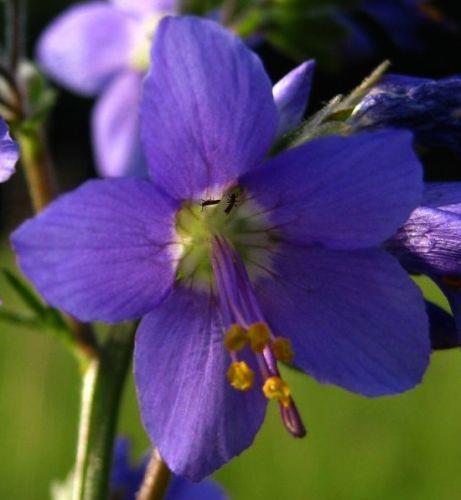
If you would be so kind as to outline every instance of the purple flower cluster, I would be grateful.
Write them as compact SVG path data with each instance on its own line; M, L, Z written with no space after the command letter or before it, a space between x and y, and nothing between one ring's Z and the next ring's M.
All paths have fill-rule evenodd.
M461 77L455 76L439 80L411 77L399 75L386 75L379 84L370 91L356 108L350 121L351 128L355 131L374 130L390 127L410 129L414 132L416 144L426 149L431 147L448 148L461 155Z
M277 401L285 428L296 437L306 433L291 390L279 371L278 362L291 362L314 378L368 396L400 393L415 386L423 377L430 355L428 321L422 294L396 259L383 247L421 204L423 187L421 166L413 151L411 133L395 130L318 139L270 158L268 154L276 137L291 128L300 118L305 105L312 64L303 65L274 90L260 61L239 39L212 22L188 17L162 19L157 30L141 101L141 136L151 180L128 178L91 181L57 200L37 217L24 223L11 237L21 268L51 305L59 307L82 320L115 322L143 317L136 336L135 377L143 423L171 470L197 482L250 445L263 420L268 400Z

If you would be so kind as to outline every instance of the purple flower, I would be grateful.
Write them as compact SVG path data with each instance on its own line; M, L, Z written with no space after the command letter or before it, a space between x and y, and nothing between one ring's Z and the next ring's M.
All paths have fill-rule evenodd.
M278 402L283 423L295 437L306 433L288 386L279 373L277 361L291 362L317 379L368 396L400 393L421 381L430 353L427 316L420 292L394 257L378 247L399 229L421 200L422 170L413 150L411 134L400 130L319 139L271 158L266 158L280 124L270 82L260 61L240 40L213 22L186 17L164 19L157 30L141 105L141 131L152 181L131 179L88 181L79 189L58 199L37 217L23 224L11 237L22 269L49 302L84 320L120 321L143 316L137 335L135 351L135 376L142 417L149 435L172 470L197 482L250 445L263 421L268 398Z
M425 188L422 204L411 215L408 220L386 244L389 251L399 259L406 269L411 272L424 274L432 278L438 285L447 297L453 312L458 332L456 336L452 325L440 316L436 319L433 309L429 317L433 316L432 330L437 329L439 339L443 335L448 338L453 338L452 345L460 345L461 341L461 183L428 183ZM449 343L449 341L441 339L439 343Z
M143 77L148 68L150 41L161 18L176 11L177 0L112 0L112 2L91 1L73 6L59 16L43 34L38 44L38 58L43 70L63 86L77 93L88 96L99 96L92 115L93 144L99 173L102 177L146 176L147 169L139 137L138 110ZM274 87L276 103L280 100L280 110L281 114L280 133L286 133L296 120L300 120L305 110L309 94L314 65L312 60L298 67Z
M176 0L113 0L108 2L98 1L85 2L69 8L48 27L39 40L37 54L43 70L63 86L77 93L88 96L99 96L92 117L93 140L97 166L100 174L105 177L118 177L128 175L145 176L146 168L139 139L138 108L142 79L148 68L150 41L160 19L176 10Z
M131 448L130 441L126 438L117 438L115 445L111 476L111 491L115 498L122 500L134 500L138 491L141 486L148 460L147 456L140 463L132 465L130 456ZM198 484L191 483L181 477L175 476L171 482L166 496L166 500L225 500L227 497L224 492L218 484L210 480L206 480Z
M457 76L439 80L435 80L397 75L388 75L373 89L369 93L357 107L354 112L350 121L350 125L354 131L365 130L373 130L389 127L408 128L414 132L417 144L424 147L442 147L452 149L461 155L461 78Z
M4 182L8 180L15 171L15 166L19 157L19 148L16 142L12 140L9 134L8 127L0 116L0 182Z
M428 183L425 187L422 205L415 209L407 221L386 244L388 249L412 272L440 276L461 276L461 183Z

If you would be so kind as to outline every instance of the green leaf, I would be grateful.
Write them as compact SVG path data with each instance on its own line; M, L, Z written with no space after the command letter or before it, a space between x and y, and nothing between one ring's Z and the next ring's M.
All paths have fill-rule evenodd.
M343 62L338 58L340 45L347 34L347 30L338 20L336 13L337 7L343 9L357 3L356 0L337 1L331 0L262 0L249 2L246 8L242 9L232 27L241 36L248 36L257 32L264 37L277 48L290 57L299 60L314 58L321 64L331 70L338 68Z
M46 306L27 283L22 279L15 275L14 273L7 269L1 269L3 275L8 283L15 291L21 299L26 306L37 315L40 316L45 315Z
M7 282L14 290L18 295L26 307L29 314L24 314L9 310L3 307L0 308L0 321L8 323L12 325L21 326L33 330L37 332L50 334L59 340L76 355L80 362L82 357L75 344L76 340L74 334L70 325L64 318L60 311L47 305L40 299L26 282L7 269L2 269L3 274Z
M14 312L6 310L2 307L0 310L0 322L4 322L12 325L26 327L34 329L39 329L40 325L36 319Z

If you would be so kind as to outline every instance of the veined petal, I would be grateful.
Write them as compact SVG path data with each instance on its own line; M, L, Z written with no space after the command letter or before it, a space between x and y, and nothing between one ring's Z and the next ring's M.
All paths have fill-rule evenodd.
M255 388L247 392L236 391L227 383L226 374L230 362L223 343L223 329L214 300L207 293L200 293L184 288L177 288L166 301L153 312L144 317L138 330L135 348L135 379L143 422L150 437L173 472L195 481L199 481L248 447L252 442L264 418L266 403L261 391Z
M15 170L15 166L19 157L19 148L17 143L11 139L8 131L8 127L0 116L0 182L4 182L9 179Z
M129 60L133 46L134 34L134 20L124 12L105 2L95 1L79 4L68 9L52 22L42 35L38 43L37 57L43 70L60 84L75 92L85 95L93 95L99 92L112 76L128 67Z
M141 134L151 175L162 188L176 199L198 199L217 190L222 190L235 182L238 176L261 162L273 141L277 126L277 111L272 97L271 84L259 59L235 36L214 22L191 17L170 18L161 21L154 42L151 57L151 69L145 82L141 110Z
M421 381L429 360L430 348L428 322L423 298L419 290L393 257L380 250L364 250L351 252L314 248L283 247L274 258L271 275L256 282L256 290L265 315L275 334L291 338L295 354L295 364L321 382L332 383L367 396L376 396L399 393L411 388Z
M428 274L461 275L461 216L455 213L423 206L416 209L405 223L386 244L386 248L401 261L406 268L413 272L420 272Z
M154 308L171 288L175 273L173 221L175 207L170 199L159 193L151 182L132 179L89 181L76 190L61 197L35 218L26 222L12 234L12 242L19 259L21 269L51 305L62 309L84 321L98 320L112 322L138 318Z
M363 99L355 109L349 121L350 125L354 131L365 130L373 130L389 127L402 128L412 130L415 135L415 142L419 145L426 147L440 147L452 149L459 154L461 150L461 142L459 138L461 130L461 121L457 111L461 105L461 78L457 76L436 80L395 75L386 75Z
M307 106L311 89L313 75L315 68L315 61L311 60L302 64L290 72L273 87L273 97L279 113L279 124L277 134L279 136L285 134L300 124Z
M422 168L412 149L411 133L396 131L387 131L371 134L362 134L345 138L333 136L312 141L300 147L286 151L268 162L266 166L243 177L240 182L250 192L250 197L263 207L274 226L279 229L284 239L300 244L320 243L332 248L345 249L365 248L376 245L393 235L398 228L402 226L414 208L418 207L422 194Z
M147 168L141 146L139 126L139 103L142 80L142 74L135 72L125 72L119 76L104 90L93 111L92 121L94 146L99 175L103 177L121 177L128 176L147 177Z

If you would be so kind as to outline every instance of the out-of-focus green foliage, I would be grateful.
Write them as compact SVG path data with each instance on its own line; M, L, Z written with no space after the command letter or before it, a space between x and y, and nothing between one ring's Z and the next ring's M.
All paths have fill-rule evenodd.
M356 0L225 0L183 0L182 5L183 12L197 14L219 19L243 37L259 36L262 40L266 40L288 56L298 60L303 60L307 58L316 58L319 63L333 69L339 65L339 44L346 33L337 16L335 9L344 9L357 4Z

